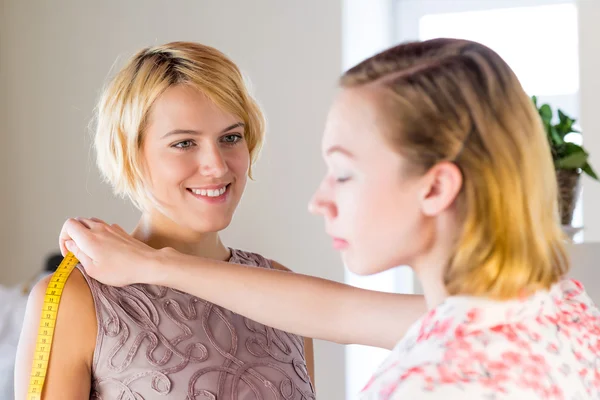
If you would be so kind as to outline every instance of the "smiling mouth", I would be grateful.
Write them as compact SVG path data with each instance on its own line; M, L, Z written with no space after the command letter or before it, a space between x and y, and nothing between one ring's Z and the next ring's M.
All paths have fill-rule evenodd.
M207 198L218 198L224 196L230 188L231 184L228 184L223 186L212 189L189 188L187 190L196 196Z

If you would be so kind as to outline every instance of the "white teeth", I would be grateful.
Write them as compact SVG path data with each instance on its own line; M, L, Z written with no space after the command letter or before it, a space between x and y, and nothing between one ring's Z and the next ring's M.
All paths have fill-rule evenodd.
M211 197L216 197L220 196L225 193L227 187L225 186L219 189L211 189L207 190L203 189L190 189L194 194L202 196Z

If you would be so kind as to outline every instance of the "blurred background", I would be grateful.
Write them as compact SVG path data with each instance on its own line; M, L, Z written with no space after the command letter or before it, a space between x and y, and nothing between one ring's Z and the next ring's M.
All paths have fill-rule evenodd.
M267 142L233 224L223 235L228 245L258 252L281 262L296 271L379 290L413 293L419 289L407 267L369 278L358 278L347 273L322 230L321 219L307 215L307 202L325 170L320 155L320 139L328 107L336 90L336 81L342 71L378 51L405 40L446 36L477 40L495 49L513 67L528 93L576 118L583 137L572 139L584 143L592 162L600 163L600 119L597 112L600 81L600 0L231 0L106 0L99 2L80 0L0 0L0 223L2 227L0 247L0 373L0 398L9 398L16 342L28 286L54 261L50 258L57 250L57 236L66 217L95 216L131 229L140 215L128 202L113 197L109 187L101 182L94 161L89 127L98 93L109 76L138 49L175 40L196 41L216 47L233 59L248 77L268 120ZM317 341L316 346L316 383L318 398L334 400L353 399L386 352L361 346L343 346ZM600 184L583 175L580 195L571 225L578 231L574 241L586 252L582 259L592 259L600 233ZM588 277L584 283L592 294L600 294L600 280Z

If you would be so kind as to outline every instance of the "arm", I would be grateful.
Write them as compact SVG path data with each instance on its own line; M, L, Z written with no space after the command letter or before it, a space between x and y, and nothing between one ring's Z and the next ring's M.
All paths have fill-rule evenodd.
M178 289L200 297L267 325L306 337L321 339L344 344L360 344L392 349L411 324L425 312L426 306L422 296L394 294L361 289L327 280L286 271L266 270L185 255L170 249L162 249L159 257L154 257L154 267L147 276L148 282ZM221 291L221 282L227 282L228 291Z
M43 400L79 400L89 398L91 385L91 370L93 354L96 340L96 326L95 311L92 296L85 280L78 270L74 270L66 283L58 311L49 365L43 391ZM36 284L31 291L28 302L23 326L17 351L15 371L15 399L26 399L36 343L45 292L51 277L46 277Z
M412 323L425 313L426 307L423 296L392 294L361 289L327 280L291 272L261 269L185 255L168 248L156 250L133 238L116 225L110 226L101 221L69 219L61 232L61 242L78 258L90 276L108 285L119 286L135 283L155 284L170 287L195 295L266 325L306 337L326 340L344 344L361 344L391 349L404 334ZM223 282L227 282L228 291L222 291Z
M316 387L315 383L314 364L314 352L313 339L305 337L304 340L304 352L308 373L310 377L313 387ZM271 264L275 269L283 271L291 272L291 270L271 259Z

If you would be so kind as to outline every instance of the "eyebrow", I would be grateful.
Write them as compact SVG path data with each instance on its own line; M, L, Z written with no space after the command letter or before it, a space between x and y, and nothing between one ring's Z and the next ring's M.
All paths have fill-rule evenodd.
M198 135L202 132L200 132L196 130L178 129L174 129L174 130L168 132L161 138L165 138L174 135L183 134L187 134ZM221 133L225 133L232 130L240 127L244 128L245 124L241 122L238 122L228 127L221 131Z
M326 155L330 155L334 153L340 153L350 158L355 158L355 156L349 151L337 145L335 145L331 147L325 152Z

